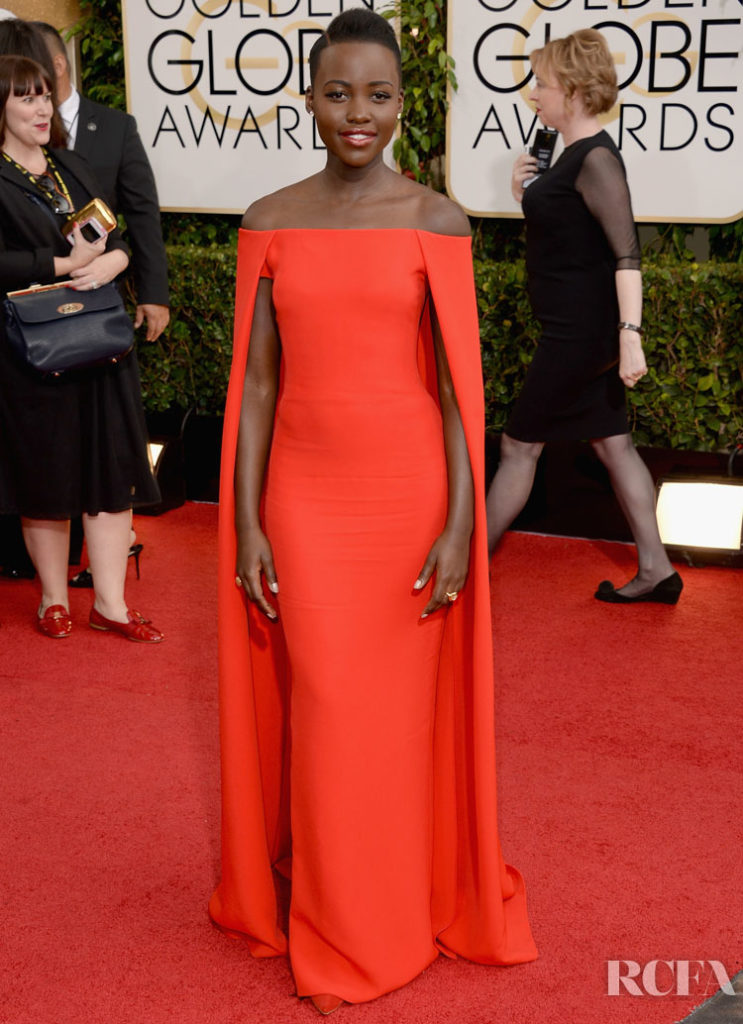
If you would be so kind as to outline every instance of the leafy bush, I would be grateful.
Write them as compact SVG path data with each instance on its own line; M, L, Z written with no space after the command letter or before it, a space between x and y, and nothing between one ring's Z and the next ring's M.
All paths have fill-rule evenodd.
M393 145L393 154L401 169L416 180L443 191L443 165L446 137L447 90L449 85L456 89L454 61L446 52L446 9L444 0L395 0L391 9L383 12L387 18L396 18L400 31L403 82L405 86L401 130Z
M726 450L743 441L743 339L740 328L743 318L743 264L680 263L666 258L644 265L644 342L649 368L648 376L629 395L630 421L637 444L708 451ZM475 258L488 424L489 431L502 431L514 399L520 390L538 338L538 326L532 316L525 287L525 269L522 261L497 262Z
M680 265L666 259L646 268L644 318L647 327L645 345L649 367L648 386L644 383L631 394L638 443L662 446L665 437L665 447L704 450L723 450L743 441L743 338L740 333L743 320L743 264L695 263Z
M125 72L124 65L123 37L120 0L79 0L81 17L68 34L79 37L81 64L81 79L82 91L92 100L122 110L126 110Z
M145 408L151 412L163 412L174 405L186 409L193 406L200 413L222 413L232 354L233 299L236 263L235 248L203 247L188 246L167 246L170 275L171 319L169 327L155 343L139 342L138 350Z
M743 264L678 263L666 257L644 267L644 322L649 374L629 395L633 431L638 444L701 450L724 450L743 441L743 338L739 327L743 319ZM171 271L173 318L169 330L154 344L141 343L138 348L146 409L159 412L171 406L194 407L201 413L222 413L230 365L235 267L235 248L172 246L168 248ZM501 431L519 392L534 351L538 332L527 298L525 268L522 260L496 261L475 256L475 272L480 319L488 430Z

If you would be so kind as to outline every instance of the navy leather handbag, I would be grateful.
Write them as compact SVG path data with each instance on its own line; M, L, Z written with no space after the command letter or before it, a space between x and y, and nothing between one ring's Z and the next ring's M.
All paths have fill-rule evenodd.
M113 281L90 291L75 291L70 281L51 285L32 286L28 289L9 293L5 301L7 337L12 347L26 364L43 374L58 375L66 371L117 362L132 349L134 341L133 323L124 306L120 293Z

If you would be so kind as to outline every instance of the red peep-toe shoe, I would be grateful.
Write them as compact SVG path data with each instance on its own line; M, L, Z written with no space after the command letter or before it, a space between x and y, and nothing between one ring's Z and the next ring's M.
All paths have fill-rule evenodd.
M107 619L103 616L93 607L90 614L89 624L91 628L103 631L110 631L118 633L131 641L142 643L158 643L164 641L164 635L137 611L133 609L127 610L128 622L121 622Z

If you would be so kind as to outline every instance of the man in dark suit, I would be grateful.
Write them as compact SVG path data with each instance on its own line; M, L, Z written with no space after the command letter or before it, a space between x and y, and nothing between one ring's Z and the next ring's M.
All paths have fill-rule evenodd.
M127 113L98 104L79 94L72 84L64 41L55 28L43 22L32 22L43 35L51 54L55 72L59 110L68 132L68 145L86 159L103 189L102 197L116 214L122 213L126 222L132 253L131 271L137 300L135 328L147 321L147 341L154 341L169 323L169 306L166 257L161 228L159 206L154 178L133 117Z

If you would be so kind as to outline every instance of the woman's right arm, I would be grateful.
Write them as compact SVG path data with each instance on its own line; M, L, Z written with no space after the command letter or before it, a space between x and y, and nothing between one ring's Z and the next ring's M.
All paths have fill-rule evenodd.
M529 153L521 153L517 158L514 164L512 172L511 187L512 196L517 203L521 203L524 193L524 181L533 177L537 171L537 161L536 157Z
M270 591L277 593L278 587L271 548L260 521L260 500L271 442L279 379L280 343L272 302L272 281L261 277L257 290L244 383L239 427L235 474L235 521L237 536L236 572L249 599L272 620L277 618L277 613L264 595L261 578L264 572Z
M73 271L86 267L96 258L104 253L106 249L107 240L105 236L93 242L88 242L81 233L79 226L76 223L71 234L74 239L69 255L63 257L59 256L54 256L54 272L56 278L62 278L69 277Z
M31 283L50 284L56 279L61 279L69 276L73 269L87 265L105 251L105 240L94 243L87 242L76 229L77 244L68 256L63 257L55 256L51 247L33 248L16 248L7 244L5 232L0 227L0 288L5 292L27 288Z

